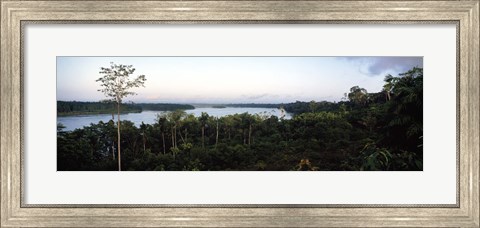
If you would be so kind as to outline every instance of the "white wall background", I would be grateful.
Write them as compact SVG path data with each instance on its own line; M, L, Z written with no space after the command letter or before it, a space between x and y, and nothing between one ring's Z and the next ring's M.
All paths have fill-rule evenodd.
M26 25L25 44L25 154L25 190L27 204L216 204L378 204L454 204L456 199L455 141L456 137L455 115L456 111L456 33L454 25L225 25L34 25ZM418 172L56 172L56 56L97 56L246 56L265 55L300 56L424 56L424 171Z

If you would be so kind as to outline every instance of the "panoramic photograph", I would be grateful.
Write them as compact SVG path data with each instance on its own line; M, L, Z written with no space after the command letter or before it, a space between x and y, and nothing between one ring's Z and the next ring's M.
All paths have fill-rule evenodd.
M57 61L57 171L423 171L423 57L407 56L356 56L334 57L308 56L275 57L270 56L232 57L110 57L58 56Z

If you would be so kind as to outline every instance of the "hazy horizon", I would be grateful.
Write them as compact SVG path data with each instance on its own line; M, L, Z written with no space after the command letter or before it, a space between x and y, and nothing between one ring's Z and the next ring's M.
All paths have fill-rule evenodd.
M149 104L186 104L195 106L198 105L223 105L244 104L280 104L295 103L296 101L288 102L274 102L270 103L262 102L248 102L228 103L207 103L181 102L139 102L127 101L126 102L122 102L122 103ZM58 100L56 101L65 102L100 102L99 100L95 101L83 100ZM297 101L304 102L309 102L312 100L306 101L308 100L297 100ZM322 100L314 100L317 102L322 102ZM334 102L338 102L336 101L331 101Z
M291 103L297 101L340 101L351 87L358 85L370 92L378 92L382 90L384 75L391 74L395 76L414 67L423 67L423 57L417 57L57 57L57 101L77 101L94 102L105 99L104 95L97 91L101 86L95 80L102 76L99 73L101 67L109 67L111 62L118 64L133 65L136 70L134 77L142 74L146 76L145 88L139 88L132 90L139 95L126 97L125 102L144 103L169 103L198 105L227 104L270 104Z

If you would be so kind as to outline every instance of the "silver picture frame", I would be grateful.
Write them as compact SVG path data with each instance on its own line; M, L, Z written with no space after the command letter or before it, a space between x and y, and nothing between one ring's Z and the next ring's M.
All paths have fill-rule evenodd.
M301 227L340 226L344 227L389 226L479 227L479 158L480 144L479 85L479 1L128 1L1 1L1 81L0 85L1 113L0 117L1 213L1 227L169 227L173 226L192 227L216 226L227 227ZM456 24L457 30L457 203L450 205L341 205L291 205L266 204L250 205L208 205L186 204L178 205L164 204L128 205L120 204L98 205L36 205L24 203L24 177L23 135L24 131L23 90L23 49L24 27L28 24L150 24L160 23L175 24L229 24L272 23L303 24L308 23L351 24Z

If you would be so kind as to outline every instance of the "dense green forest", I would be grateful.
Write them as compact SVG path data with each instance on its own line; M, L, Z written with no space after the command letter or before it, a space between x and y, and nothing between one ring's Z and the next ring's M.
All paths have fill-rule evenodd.
M57 101L57 115L60 116L76 115L93 114L107 114L116 113L115 104L110 102L102 101L104 102L90 102L68 101ZM137 113L142 111L142 108L140 106L133 104L121 104L121 113Z
M356 170L423 170L423 68L415 68L396 77L389 75L385 77L383 91L370 93L358 86L354 86L345 94L345 98L339 102L298 102L282 105L285 110L293 114L292 119L285 119L274 116L256 115L245 113L216 118L205 113L198 117L186 114L183 110L172 111L158 116L155 124L143 124L139 127L128 121L121 121L122 131L121 143L122 153L122 170L156 171L181 170L265 170L274 171L303 170L323 170L327 171ZM102 122L72 131L63 131L61 124L57 128L57 170L118 170L115 156L117 139L115 122Z
M106 101L98 102L89 102L67 101L57 101L57 112L58 116L80 115L97 114L109 114L116 113L116 107L115 103ZM121 103L121 113L136 113L144 111L142 110L163 111L186 110L190 109L194 109L194 106L186 104L178 104L156 103Z

